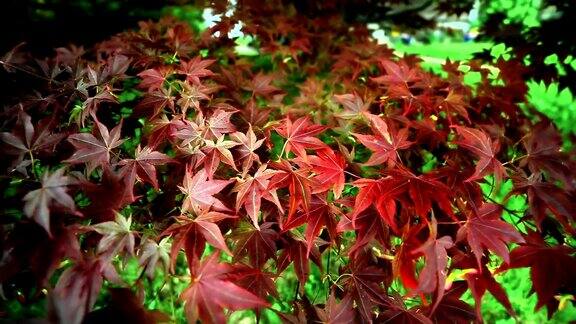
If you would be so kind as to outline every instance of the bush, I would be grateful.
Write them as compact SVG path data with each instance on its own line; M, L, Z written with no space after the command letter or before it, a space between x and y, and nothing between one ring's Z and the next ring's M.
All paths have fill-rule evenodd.
M2 58L5 107L2 113L3 193L2 257L0 279L9 307L4 311L8 319L42 317L67 323L100 322L109 318L141 322L171 321L235 322L247 316L245 309L264 321L307 322L482 322L481 301L488 291L513 318L517 314L496 275L517 268L528 268L538 310L546 305L549 318L574 297L574 222L575 198L574 153L563 149L561 137L553 124L526 105L527 86L523 78L523 63L517 60L446 62L442 67L445 78L422 70L418 56L397 57L388 47L375 44L365 26L346 23L337 14L306 18L287 6L270 5L242 6L203 32L171 19L141 23L138 30L124 32L87 50L78 47L58 48L54 57L41 60L31 58L20 45ZM240 27L248 35L234 42L231 31ZM478 83L463 82L470 74L478 75ZM475 307L465 302L468 292Z

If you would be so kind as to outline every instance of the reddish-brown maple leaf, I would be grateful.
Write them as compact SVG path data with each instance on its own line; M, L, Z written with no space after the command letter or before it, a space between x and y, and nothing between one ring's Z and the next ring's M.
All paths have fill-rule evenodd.
M195 84L200 84L200 79L205 77L215 75L212 71L206 69L216 61L211 59L206 60L202 60L200 56L198 56L188 61L182 61L178 72L185 75L187 80Z
M317 150L316 155L309 156L307 163L311 168L315 175L313 179L313 193L320 193L331 189L333 190L335 199L339 199L344 188L345 180L344 170L346 166L346 162L344 158L341 154L335 152L329 148Z
M6 154L16 156L16 160L12 164L16 170L27 176L26 167L32 163L27 157L41 151L53 147L66 136L63 134L51 134L50 129L53 124L51 119L44 119L39 122L35 128L30 117L25 111L20 111L18 115L18 120L16 126L12 132L4 132L0 133L0 141L6 144L3 151Z
M96 224L91 226L92 229L103 236L98 243L97 251L111 258L115 256L120 252L125 251L132 255L134 254L135 239L134 232L130 229L132 222L132 217L125 218L122 214L117 213L115 221L109 221Z
M136 75L143 79L138 85L139 88L145 89L149 92L158 89L162 88L164 83L169 76L173 72L169 69L163 68L156 69L148 69L141 72Z
M356 303L358 311L365 322L372 322L374 316L373 309L378 305L387 305L388 299L381 285L387 280L388 276L382 268L368 262L364 256L350 260L348 267L349 275L342 281L351 297Z
M289 205L288 218L292 217L300 205L305 211L308 211L310 206L312 181L309 179L307 171L302 169L295 169L289 161L285 160L280 160L282 161L270 163L270 166L279 171L272 179L270 185L275 188L289 187L288 188L290 194L289 199Z
M282 124L274 129L287 140L284 144L284 152L294 152L298 157L306 158L306 149L315 150L328 147L322 141L314 136L325 130L324 126L311 124L309 117L302 117L293 122L292 122L290 118L286 118Z
M564 227L567 231L576 234L571 225L574 220L574 210L576 210L576 201L571 193L563 189L552 183L542 181L542 174L536 173L527 178L519 176L513 176L512 179L514 184L514 188L511 194L527 194L528 198L529 209L535 220L538 228L542 228L542 223L548 216L547 211L551 212L555 217Z
M190 323L195 323L199 320L208 323L225 324L224 308L235 310L269 306L268 303L245 289L235 284L227 276L235 269L230 264L218 263L219 254L215 253L191 270L192 279L189 287L185 289L181 296L185 303L186 316Z
M178 188L186 195L182 205L182 212L191 211L197 212L200 210L206 210L210 208L221 211L228 211L229 209L218 199L212 196L220 192L233 181L232 179L228 180L208 180L208 174L203 168L193 175L191 168L188 167L183 181L183 185Z
M261 203L261 199L263 198L275 204L282 213L283 210L277 196L276 189L270 187L271 178L279 172L277 170L267 169L268 165L266 164L261 165L253 176L249 175L242 179L238 179L233 191L237 192L236 201L236 211L238 212L242 206L243 206L256 228L259 228L258 221Z
M461 116L467 120L470 124L469 114L468 116L467 108L469 105L464 99L463 95L453 90L450 90L447 96L443 99L438 101L437 108L440 111L446 111L448 120L452 123L452 115L456 114Z
M269 222L261 224L259 229L247 223L241 223L233 233L232 237L236 242L234 250L234 262L237 262L246 256L248 256L249 264L256 268L262 268L267 261L271 258L275 259L277 248L276 242L279 238L279 234L274 228L275 223Z
M477 212L472 212L469 216L467 222L458 230L457 237L458 241L466 239L472 251L476 257L479 269L482 269L481 259L483 254L484 247L495 253L503 258L505 263L510 263L507 243L523 243L524 239L515 227L501 220L502 207L495 204L483 204Z
M203 162L209 178L211 179L216 171L221 162L231 167L235 170L237 170L235 164L233 156L230 149L240 144L230 140L226 140L224 135L223 135L215 141L209 140L204 140L205 145L202 149L201 155L202 154L205 156L200 157L197 163Z
M51 235L50 228L50 206L55 203L64 207L71 211L75 211L75 204L73 199L67 192L67 186L73 183L72 179L64 175L65 168L61 168L52 173L46 172L43 174L41 179L42 187L38 189L28 192L23 199L25 203L24 208L24 213L27 217L32 218L40 225Z
M206 120L206 132L208 133L204 138L211 139L218 139L225 134L231 133L236 131L235 127L230 120L230 117L237 111L227 111L222 109L218 109Z
M137 146L134 159L125 159L119 162L126 170L125 172L133 179L139 179L140 181L152 184L155 189L158 190L158 183L155 166L164 164L172 161L172 159L164 154L153 150L148 146L143 149L139 146Z
M485 176L491 173L495 175L496 185L497 188L506 175L506 171L502 163L497 160L496 154L499 150L500 145L498 141L493 142L489 136L479 129L470 128L461 126L453 126L461 137L461 139L455 143L465 148L470 151L480 159L476 165L475 173L466 181L471 181L481 179Z
M361 118L365 116L369 113L370 102L365 102L360 96L355 93L351 94L334 95L334 100L340 104L344 107L344 111L335 114L335 116L341 119L346 120L352 120L356 118Z
M93 134L85 133L73 134L68 137L68 141L76 148L76 152L71 157L64 161L65 162L76 164L77 163L87 163L87 171L89 175L97 166L109 163L111 150L121 145L125 141L120 139L122 124L121 122L109 132L106 126L99 122L94 115L95 125L96 125L101 139L96 138Z
M113 265L109 262L101 258L86 257L80 260L77 260L75 264L64 271L60 277L54 289L51 293L50 301L53 303L53 309L60 323L81 324L85 314L91 310L95 303L102 285L104 278L116 284L120 285L121 281Z
M398 151L410 147L413 143L407 140L409 130L405 128L400 130L396 134L388 132L388 127L385 121L378 116L370 115L370 119L371 127L375 135L353 134L362 144L372 151L372 154L369 159L365 164L367 166L375 166L387 163L391 168L398 162Z
M164 108L168 107L172 111L174 110L175 98L172 93L172 88L164 89L166 88L160 88L147 93L146 93L141 101L136 105L135 110L136 115L140 116L144 116L150 119L153 119L164 111Z
M144 271L148 278L153 279L155 274L155 270L160 262L162 268L165 273L168 271L170 256L170 246L169 237L165 237L157 243L150 239L145 240L141 245L138 254L138 259L139 265L143 267Z
M546 305L548 312L549 320L558 308L559 301L554 296L564 293L574 294L574 287L576 287L576 263L575 250L565 245L550 246L541 238L539 233L535 232L530 232L525 240L528 242L517 247L510 253L510 263L502 265L496 272L501 272L508 269L529 267L533 285L531 290L537 293L538 299L535 309L535 311Z
M342 216L341 212L333 203L328 202L326 198L318 195L311 196L312 197L308 211L300 210L292 217L282 224L284 232L304 224L308 224L304 233L307 244L307 253L309 254L314 245L314 241L321 231L324 226L326 228L330 237L334 242L338 238L336 226L337 226L336 216Z
M261 147L264 142L264 138L258 140L253 130L251 124L246 134L239 132L235 132L230 135L231 139L240 144L235 149L238 154L238 160L242 162L242 175L244 178L254 163L260 163L260 158L254 151Z
M357 321L356 314L353 307L353 301L350 295L346 295L340 302L338 302L333 292L329 298L324 308L322 309L316 306L315 307L318 316L322 323L330 324L347 323L356 323Z
M448 235L437 239L437 224L434 217L429 225L430 229L430 234L428 239L423 245L412 251L413 255L421 253L425 256L425 265L419 274L417 291L424 293L429 293L436 292L435 297L436 301L432 307L431 312L432 314L442 299L445 289L445 285L447 274L448 259L447 250L453 246L452 240Z
M526 150L526 156L521 160L520 167L527 165L532 173L537 173L546 170L555 179L562 181L567 188L573 188L572 180L573 182L574 175L567 162L566 157L561 148L562 142L561 137L552 124L542 123L538 123L531 131L528 136L524 138L523 143Z
M274 76L272 75L265 75L259 72L247 85L242 88L246 90L251 91L253 96L259 95L264 97L268 97L275 93L279 92L280 89L270 84L273 80Z
M171 249L170 267L173 273L179 252L183 248L186 254L189 267L192 269L200 259L205 248L207 242L216 248L225 252L230 255L232 254L228 247L220 229L215 223L223 219L232 218L236 217L233 215L212 211L205 211L193 219L186 215L181 215L176 218L176 223L167 228L160 236L171 235L173 238Z

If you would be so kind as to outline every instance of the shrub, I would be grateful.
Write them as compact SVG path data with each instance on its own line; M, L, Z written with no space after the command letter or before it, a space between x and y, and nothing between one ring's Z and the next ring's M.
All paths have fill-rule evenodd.
M290 322L468 322L482 319L480 308L484 294L489 292L515 317L508 295L494 276L509 269L529 268L537 309L546 306L549 318L574 293L576 264L573 248L575 185L573 152L563 151L560 135L544 115L528 117L518 106L525 103L527 90L520 61L499 59L490 67L479 61L444 63L445 78L423 71L417 56L396 57L391 50L372 41L366 27L344 23L339 16L304 17L286 7L269 5L243 6L200 34L185 24L168 19L141 23L139 30L124 32L87 50L78 47L58 48L54 57L36 61L18 47L1 58L7 95L0 138L3 146L3 232L0 277L6 298L24 306L47 300L48 317L66 323L95 322L110 318L148 322L177 320L183 308L189 322L226 322L234 310L251 309L260 318ZM240 21L252 54L241 56L228 34ZM45 316L39 307L30 307L20 317ZM471 86L463 81L467 73L478 73L480 81ZM461 299L465 291L472 293L475 309ZM182 302L161 302L178 292ZM516 200L527 200L527 208L514 208ZM506 186L506 196L494 196ZM294 290L286 290L289 282L295 282Z

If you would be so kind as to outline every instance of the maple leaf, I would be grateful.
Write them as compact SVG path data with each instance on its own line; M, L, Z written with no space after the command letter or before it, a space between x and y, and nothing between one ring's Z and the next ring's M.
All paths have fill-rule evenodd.
M492 172L494 174L496 187L499 187L499 185L506 175L506 171L502 164L496 159L496 154L499 150L500 145L498 141L493 142L490 137L480 130L461 126L451 126L456 129L461 138L462 139L454 143L465 148L473 153L480 159L477 163L474 174L467 179L467 181L471 181L481 179Z
M139 88L143 88L150 92L154 90L162 88L164 83L169 76L173 72L169 69L163 68L156 69L148 69L141 72L136 75L143 79L138 85Z
M335 199L339 199L344 188L345 180L344 170L346 166L346 162L344 158L341 154L335 152L328 148L324 149L318 150L315 156L308 156L308 163L315 174L314 179L314 186L313 193L318 193L333 189Z
M393 134L388 131L388 127L384 120L378 116L370 115L370 123L375 135L352 134L365 146L373 152L368 161L363 165L370 166L374 166L386 163L392 168L397 163L398 157L398 150L405 149L411 146L413 142L407 141L408 135L408 129L401 129L395 134Z
M50 129L52 125L52 120L47 118L40 121L36 128L32 123L31 117L21 109L18 114L18 120L16 126L11 133L5 132L0 133L0 141L5 143L4 153L17 156L16 160L12 164L14 168L25 175L27 175L25 167L31 164L31 160L25 159L26 155L31 155L39 151L47 149L51 146L55 146L58 142L66 136L63 134L51 134Z
M351 297L355 302L362 319L366 322L372 322L373 314L373 309L377 305L387 305L388 301L381 285L389 277L382 268L369 263L365 257L360 257L353 260L351 258L348 268L350 271L349 275L342 281Z
M530 232L526 239L527 242L515 248L510 254L510 263L502 265L496 272L499 273L508 269L529 267L533 285L532 291L536 292L538 299L535 309L536 311L546 304L548 312L549 320L558 308L559 303L555 296L564 292L573 294L576 286L576 278L573 273L576 273L576 259L574 255L576 252L574 249L564 245L550 246L543 240L537 232Z
M306 158L306 149L315 150L325 148L328 146L319 139L314 136L325 130L324 126L311 124L309 117L302 117L293 122L287 117L281 125L274 128L280 135L286 139L283 151L288 152L294 152L298 157Z
M212 71L206 69L216 61L211 59L206 60L202 60L200 56L198 56L188 61L182 61L178 73L185 74L187 80L195 84L200 85L200 78L202 78L214 75Z
M103 174L99 183L94 183L84 179L81 182L81 187L90 201L90 205L81 211L88 218L96 222L113 221L116 217L116 213L127 205L135 201L130 181L132 180L121 172L117 172L112 169L110 165L105 164L103 168Z
M322 322L327 324L348 323L356 323L356 315L353 308L353 301L350 295L346 295L339 303L334 294L335 293L331 293L325 307L322 309L316 306L315 308L319 318Z
M135 111L135 115L148 117L149 119L153 119L157 116L163 112L164 108L168 107L174 112L175 98L172 94L172 89L171 87L167 89L163 88L154 90L145 94L141 101L138 103L134 109Z
M573 174L566 160L566 156L562 152L561 148L562 142L561 136L557 132L552 124L538 123L534 128L523 140L524 147L526 148L526 156L521 159L520 167L527 165L532 173L536 173L545 170L549 172L551 176L558 180L562 181L567 188L573 188L572 182Z
M238 179L236 184L232 191L237 192L236 201L236 213L243 206L254 225L257 229L259 228L258 221L259 211L260 213L261 199L263 198L275 204L282 213L283 211L275 189L270 187L270 179L280 171L269 169L267 169L268 165L263 163L258 169L253 176L249 175L243 179Z
M279 234L273 227L275 223L268 222L264 223L258 228L243 223L233 232L232 237L236 242L234 250L234 256L233 260L235 263L242 259L243 257L248 256L249 263L256 268L260 268L271 258L275 258L277 249L276 241L279 239Z
M120 145L125 141L120 139L121 134L122 122L121 122L109 132L105 125L101 124L93 115L101 140L96 138L94 135L87 133L74 134L69 136L68 140L76 149L72 156L63 162L75 164L78 163L87 163L87 173L89 174L98 166L109 163L110 159L110 151Z
M491 293L498 302L503 305L511 316L515 317L516 315L504 288L496 281L492 272L483 264L480 270L476 269L476 261L474 256L458 251L459 254L452 258L454 267L458 269L463 269L463 277L466 281L473 297L475 301L476 311L476 315L478 319L482 319L481 307L482 305L482 299L486 292L487 291Z
M365 117L366 115L370 114L369 112L370 102L366 102L359 96L355 93L351 94L334 95L333 99L344 107L344 111L335 114L336 117L341 119L348 120Z
M32 218L51 235L50 228L50 205L55 203L66 208L71 211L75 211L75 204L73 199L67 192L66 187L74 183L72 179L64 175L65 168L61 168L52 173L46 172L42 175L41 183L42 187L38 189L28 192L23 199L25 203L24 208L24 213L27 217Z
M117 103L118 101L110 89L104 89L96 94L96 95L88 97L82 104L82 110L79 116L76 117L76 122L83 127L86 120L90 115L95 115L100 105L105 102L112 103Z
M387 83L391 84L396 83L409 83L417 81L420 79L419 75L419 71L416 69L411 69L404 61L394 62L388 59L381 59L379 62L386 73L386 75L375 78L372 80L378 83Z
M240 144L235 149L239 154L238 160L242 162L242 177L245 177L248 172L254 163L260 163L260 158L254 151L261 147L264 142L264 138L258 140L253 130L251 124L246 134L239 132L235 132L230 135L231 139L235 142Z
M55 287L52 291L50 301L53 303L55 314L61 323L81 324L85 314L91 310L95 303L102 285L104 278L116 284L121 284L121 281L112 264L100 258L87 257L77 261L72 267L65 270L60 277Z
M165 237L157 243L150 239L145 240L141 246L138 253L139 259L138 258L139 265L143 267L144 271L148 278L153 279L157 265L161 263L163 271L166 273L168 269L170 257L169 253L170 249L169 237Z
M536 173L527 178L519 176L513 176L512 179L514 184L514 188L510 194L527 194L528 198L529 209L535 220L537 227L541 229L543 221L548 217L547 211L550 211L555 217L564 227L569 232L575 233L570 224L574 219L573 212L576 208L575 200L569 192L560 188L556 185L548 182L542 182L542 174Z
M467 324L476 321L476 316L471 306L460 298L466 292L468 287L464 281L459 281L453 283L446 291L442 299L438 304L434 312L430 312L430 307L419 307L424 313L428 313L433 323L444 323Z
M417 176L405 167L400 167L386 172L393 177L396 190L400 190L402 188L406 188L411 199L414 205L414 210L417 215L424 216L432 209L432 202L434 201L446 214L455 218L452 210L450 188L446 185L438 180L438 176L431 173Z
M265 75L259 72L247 85L242 88L252 92L252 96L261 95L259 96L268 97L274 93L280 92L280 89L270 84L273 80L274 76L272 75Z
M125 171L132 179L137 178L141 181L151 183L155 189L158 190L158 183L155 166L164 164L172 161L171 158L164 154L156 151L152 151L152 148L148 147L141 149L140 145L136 148L135 159L124 159L118 163L127 169Z
M300 284L300 292L305 293L303 287L307 280L310 273L310 261L313 261L321 270L322 266L320 256L318 249L312 249L311 253L307 253L307 246L305 241L298 234L294 235L288 232L282 236L285 246L277 261L277 273L279 274L285 270L292 262L293 263L295 272Z
M204 251L206 242L230 255L232 254L227 245L220 229L215 223L223 219L236 217L233 215L212 211L204 211L194 219L184 215L176 217L176 223L167 228L160 236L170 235L174 238L171 248L171 253L170 266L173 272L180 249L184 248L190 269L194 268Z
M502 257L505 263L510 263L508 249L505 243L523 243L524 239L515 227L501 220L502 207L495 204L483 204L477 212L471 213L466 223L458 230L457 237L458 241L466 239L476 257L479 269L481 269L481 260L483 253L483 246Z
M98 243L97 251L111 258L115 256L120 252L124 250L125 251L132 255L134 254L135 239L134 232L130 229L132 222L131 214L127 219L119 213L117 213L115 221L109 221L96 224L91 226L92 229L103 236Z
M222 109L218 109L214 111L214 112L206 122L206 130L208 134L206 137L208 139L218 139L225 134L231 133L236 131L235 126L231 123L230 118L236 111L226 111Z
M396 203L394 198L406 190L406 182L400 181L389 176L378 180L370 179L360 179L355 181L354 185L361 188L355 199L351 217L355 228L356 218L364 211L373 205L384 222L396 232L400 232L395 218L396 210Z
M294 217L290 218L282 224L284 232L306 223L307 225L304 235L307 243L307 254L309 254L313 247L315 238L318 237L323 227L327 228L330 238L334 241L338 240L336 217L342 215L341 211L332 203L328 202L326 198L317 195L313 195L311 200L309 210L307 211L298 211Z
M219 139L215 141L209 140L205 140L205 145L202 149L202 153L206 155L199 160L204 162L204 167L207 172L209 178L211 179L216 171L220 163L221 162L232 167L235 170L237 170L235 164L233 156L230 149L240 144L226 139L223 134Z
M195 268L191 269L192 279L191 285L183 291L181 297L185 302L186 315L189 322L194 324L198 319L208 323L226 323L226 319L223 312L224 308L235 310L269 306L266 302L245 289L237 285L227 278L227 275L233 271L233 267L228 264L218 263L218 253L214 253Z
M463 117L471 124L467 110L468 104L464 99L463 95L454 91L455 90L450 90L447 96L443 99L438 102L437 106L439 111L446 111L448 119L452 124L452 115L455 114L459 115Z
M247 266L242 265L235 267L235 271L228 276L234 279L235 283L249 291L264 300L269 296L272 296L278 299L279 295L273 280L276 276L270 272L265 272L258 268L254 268ZM258 317L259 310L256 310Z
M205 169L201 169L195 174L193 176L191 168L187 168L186 174L183 181L183 185L178 188L186 195L182 205L182 213L191 210L197 212L197 211L212 208L219 211L228 211L229 209L218 199L212 196L220 192L234 180L208 180L208 175Z
M434 218L430 224L430 234L428 239L424 244L412 251L413 254L423 253L425 257L425 266L421 271L418 280L419 281L417 291L424 293L429 293L436 292L436 300L430 312L433 313L444 295L448 261L447 249L451 248L453 245L452 239L447 235L437 239L437 224Z
M190 107L193 107L196 112L201 111L200 106L200 100L208 100L211 98L207 95L210 91L206 86L186 83L181 83L182 87L180 94L180 99L178 99L177 103L180 107L182 115L186 116L187 112Z
M311 189L312 181L309 179L307 171L302 169L294 169L291 163L286 160L280 160L282 161L270 163L270 166L280 171L272 178L270 185L275 188L288 187L289 193L290 193L288 218L293 216L299 206L302 206L305 211L309 210L311 195Z

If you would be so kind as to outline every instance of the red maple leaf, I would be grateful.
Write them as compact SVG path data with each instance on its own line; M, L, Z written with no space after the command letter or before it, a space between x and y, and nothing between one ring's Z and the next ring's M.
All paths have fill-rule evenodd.
M50 228L50 206L54 203L62 206L71 211L75 211L75 204L73 199L67 192L67 186L74 183L70 177L64 175L65 168L61 168L51 174L48 171L43 174L41 179L42 187L38 189L28 192L23 199L25 201L24 210L24 214L28 217L32 218L40 225L51 235Z
M341 211L332 203L328 202L326 198L315 194L312 198L308 211L299 210L295 215L282 224L284 232L302 225L303 224L307 224L307 226L304 234L307 244L307 253L309 254L314 244L314 240L318 237L323 227L326 227L330 237L334 241L338 240L336 216L342 216Z
M398 150L405 149L411 146L412 142L408 141L408 129L402 129L395 133L389 132L387 124L379 116L370 115L370 119L371 127L375 135L353 134L361 143L373 152L369 159L365 164L367 166L374 166L386 163L392 168L398 161Z
M515 227L501 220L502 207L495 204L483 204L478 211L471 213L466 223L458 230L457 237L458 242L466 238L469 245L477 260L478 268L482 269L481 259L483 254L483 248L485 247L503 258L505 263L510 263L507 243L523 243L524 239Z
M163 68L156 69L148 69L141 72L136 75L143 79L138 85L139 88L145 89L149 92L158 89L162 88L164 83L169 76L173 72L169 69Z
M238 152L238 160L242 162L242 175L244 178L254 163L260 163L260 158L254 151L261 147L264 142L264 138L258 140L255 134L252 129L251 125L245 135L243 132L235 132L230 135L231 139L240 144L235 149L236 152Z
M576 263L575 250L565 245L549 246L540 236L537 232L530 232L526 238L527 242L515 248L510 254L510 263L502 265L496 272L501 272L508 269L529 267L533 286L532 291L536 292L538 299L535 309L535 311L546 305L548 312L549 320L558 308L559 301L554 296L564 293L574 294L574 287L576 287L576 278L573 273L576 273Z
M204 169L200 169L196 174L192 175L192 170L188 167L183 182L183 184L180 189L186 196L182 205L182 212L191 211L197 212L201 210L206 210L210 208L220 211L228 211L229 209L218 199L212 196L222 191L223 188L230 184L234 180L208 180L208 174Z
M164 164L172 161L171 158L164 154L153 150L148 146L143 149L139 146L137 146L134 159L124 159L118 163L126 169L125 173L129 175L132 179L139 179L140 181L152 184L155 189L158 190L158 183L155 166Z
M496 185L497 188L506 175L506 171L502 164L497 160L496 155L500 146L498 141L493 142L490 137L480 130L461 126L453 126L461 137L461 139L455 143L465 148L470 151L480 159L476 165L475 173L466 180L471 181L481 179L485 176L491 173L495 175Z
M198 56L188 61L182 61L178 73L186 75L186 79L191 82L195 84L200 84L200 78L215 75L212 71L206 69L216 61L211 59L206 60L202 60L200 56Z
M105 125L101 123L93 116L97 127L100 139L89 133L81 133L70 135L67 140L76 148L76 152L71 157L64 161L70 163L87 163L87 171L89 175L97 166L109 163L111 150L121 145L125 141L120 139L122 124L121 122L109 132Z
M267 307L268 303L247 290L232 282L228 275L234 271L234 267L228 264L218 263L219 254L215 253L195 267L191 269L192 281L190 286L184 290L181 297L185 302L186 315L189 322L194 323L198 320L209 323L226 323L226 318L224 315L224 308L235 310L259 307Z
M312 124L308 117L302 117L293 122L288 118L285 119L281 126L276 127L275 129L280 135L286 139L284 146L283 152L293 152L298 156L304 158L306 157L306 149L315 150L328 147L322 141L314 136L325 130L324 126Z
M233 190L235 192L237 192L236 201L236 211L238 212L242 206L243 206L256 228L259 228L258 221L261 203L261 199L263 198L275 204L282 213L283 209L279 201L275 188L270 187L271 178L276 175L279 171L270 169L267 169L268 165L263 163L258 169L253 176L249 175L243 179L239 179Z
M335 153L332 149L326 148L317 151L316 155L309 156L307 161L303 161L310 166L315 175L313 179L313 193L319 193L324 192L330 189L333 189L335 199L339 199L344 188L345 180L344 170L346 166L346 162L343 156L339 153Z
M453 246L452 240L448 235L437 239L437 224L434 217L429 225L430 231L429 239L424 244L412 251L413 255L421 253L425 256L425 265L419 274L417 291L424 293L429 293L436 292L435 297L436 301L432 307L431 312L432 314L444 296L445 287L445 283L447 275L448 257L446 250Z
M230 255L232 254L227 245L220 229L215 223L221 220L229 218L235 218L235 216L228 214L212 211L205 211L193 219L186 215L181 215L176 218L176 223L167 228L160 236L169 235L173 237L173 241L171 249L170 267L173 273L176 263L177 257L181 249L185 250L186 255L189 266L192 270L200 259L205 248L207 242L216 248L225 252Z

